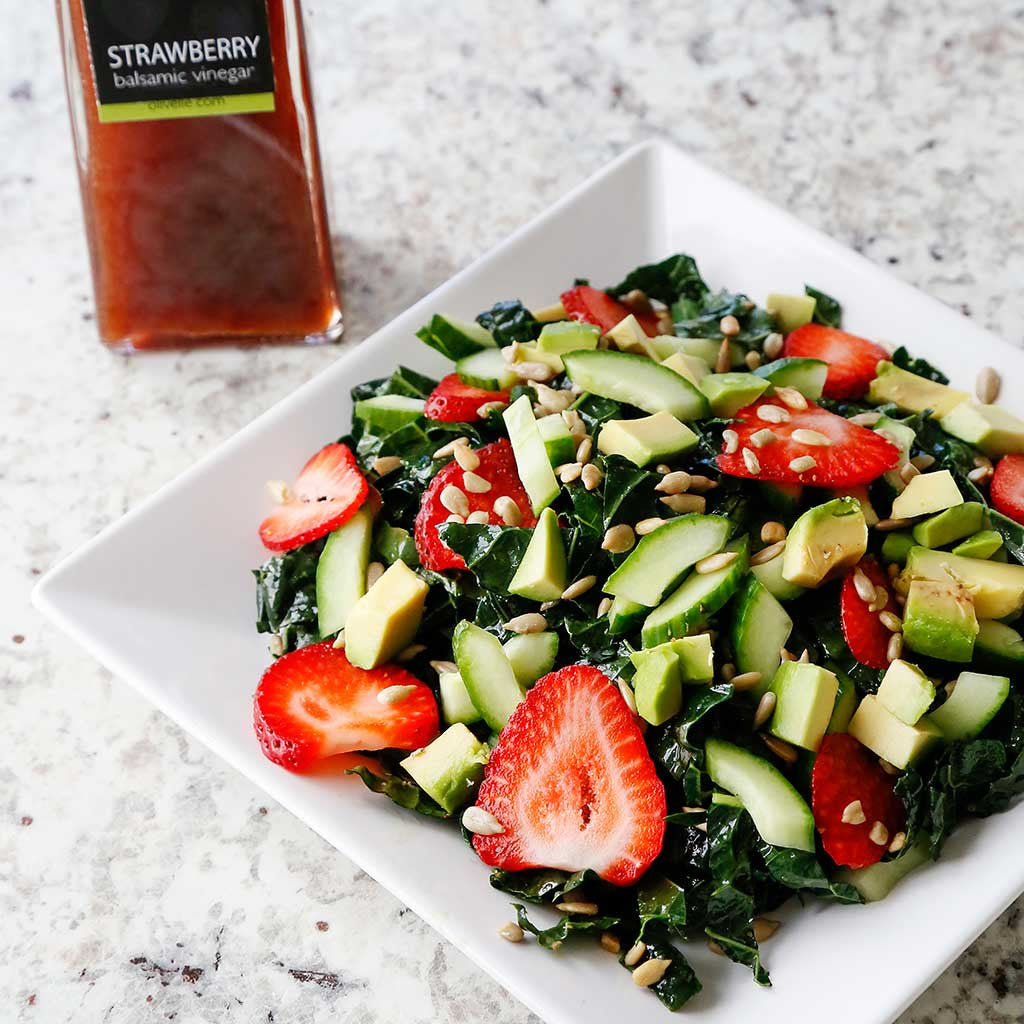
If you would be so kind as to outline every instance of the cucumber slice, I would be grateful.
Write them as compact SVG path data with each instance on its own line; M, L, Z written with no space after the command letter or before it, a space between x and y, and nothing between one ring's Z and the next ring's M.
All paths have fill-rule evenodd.
M547 324L543 327L537 340L537 346L540 351L562 354L566 352L587 349L597 349L601 330L595 325L578 321L563 320L559 322Z
M449 724L464 723L469 724L481 720L481 716L471 699L460 674L456 672L444 672L439 675L439 687L443 717Z
M716 791L711 794L711 804L716 805L737 808L742 808L743 804L741 800L734 795L719 791Z
M529 396L524 394L502 413L512 447L520 478L529 497L534 513L538 514L558 496L560 488L551 466L543 440L534 417Z
M559 646L559 638L556 632L539 632L541 633L517 635L511 638L503 644L503 649L519 684L524 687L528 687L553 669Z
M417 331L416 336L422 341L452 360L457 360L485 348L495 348L496 344L490 332L478 324L443 315L434 315L428 325Z
M381 395L355 402L354 415L365 423L369 429L379 432L391 432L421 418L423 414L424 400L401 395Z
M846 732L857 706L857 695L855 685L850 677L830 661L825 667L832 671L838 681L838 691L833 710L826 732L828 734Z
M947 742L972 739L979 735L999 711L1009 694L1010 682L1008 677L966 671L959 674L953 694L937 709L925 717L939 728Z
M471 622L463 620L456 627L453 634L453 654L460 674L470 698L486 723L495 731L500 731L525 695L497 638Z
M518 379L504 359L500 350L496 348L486 348L456 360L455 369L462 382L468 385L494 391L507 389L516 383Z
M784 357L759 367L752 372L756 375L766 379L776 386L793 388L812 401L816 401L821 398L829 364L820 360L798 357Z
M907 849L896 860L882 861L864 868L839 870L835 881L852 885L860 894L865 902L874 902L883 899L890 893L897 883L912 871L928 862L931 858L927 843L921 842Z
M978 632L975 643L975 658L982 667L994 669L1000 672L1019 673L1024 666L1024 638L1018 630L1006 624L991 620L980 620Z
M330 534L317 563L316 576L316 595L320 638L327 638L343 628L352 607L366 591L366 578L372 538L373 514L371 509L364 506L348 521Z
M562 416L558 414L551 414L537 420L537 427L543 441L551 466L556 467L575 461L576 442Z
M805 592L806 588L785 579L782 574L784 559L781 554L766 562L751 566L751 572L768 592L779 601L786 601L795 599Z
M756 671L761 673L762 679L754 691L757 696L768 689L781 663L781 649L786 645L793 627L793 621L780 603L761 583L755 576L748 576L735 602L733 613L732 640L737 671L741 673Z
M766 760L723 740L708 739L705 746L706 770L714 783L738 797L751 817L762 839L771 845L811 852L815 850L814 820L808 805L781 772Z
M607 593L650 607L658 605L667 591L674 586L697 561L723 549L733 525L727 518L693 513L674 518L642 538L634 549L608 579L603 589Z
M658 358L664 360L676 353L680 353L698 358L710 368L717 364L718 353L721 345L721 340L663 335L649 339L651 348ZM744 365L745 350L737 344L730 343L731 367L739 367Z
M737 591L748 567L746 538L727 546L727 550L735 550L739 555L731 564L722 569L703 575L692 573L676 591L650 613L644 622L641 633L643 647L655 646L670 639L687 635L695 630L711 615L720 610Z
M631 601L626 598L615 596L607 614L608 618L608 630L610 635L617 636L630 632L639 626L650 610L646 605Z
M567 353L563 358L566 371L572 381L590 393L632 405L649 413L668 412L681 421L708 417L710 410L707 399L692 383L673 371L643 356L620 352L598 350Z

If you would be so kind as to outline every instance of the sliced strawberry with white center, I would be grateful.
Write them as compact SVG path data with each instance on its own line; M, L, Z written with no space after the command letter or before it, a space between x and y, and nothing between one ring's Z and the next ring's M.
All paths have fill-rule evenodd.
M845 487L869 483L897 465L900 455L899 449L880 435L805 400L800 401L806 408L791 408L776 396L764 398L740 410L730 427L739 438L736 444L726 443L716 462L725 474L743 478L826 487Z
M891 359L889 352L877 343L832 327L811 323L798 328L787 336L783 350L783 356L811 358L826 362L829 366L823 392L826 398L837 399L862 397L877 374L877 362Z
M616 687L596 667L572 666L544 676L515 710L492 753L476 805L495 817L505 831L495 835L474 835L473 846L486 864L507 870L547 867L573 872L589 868L615 885L630 885L644 873L662 849L665 827L666 797L636 721Z
M289 497L262 522L259 529L260 539L270 551L286 551L315 540L338 528L356 513L367 497L368 484L348 446L333 442L320 450L306 463L289 493Z
M657 316L652 313L632 310L606 293L589 286L576 286L560 296L564 308L571 319L594 324L600 328L602 334L606 334L625 318L633 313L641 327L647 335L653 337L659 333Z
M438 706L431 689L400 667L389 663L369 671L351 665L342 649L335 649L329 640L284 655L266 670L254 696L254 727L265 755L272 761L294 771L306 771L321 759L344 752L389 749L414 750L427 744L438 735ZM384 700L377 699L380 692L391 689Z
M1024 524L1024 454L1009 454L999 460L991 481L990 494L993 505L1001 513L1019 523Z

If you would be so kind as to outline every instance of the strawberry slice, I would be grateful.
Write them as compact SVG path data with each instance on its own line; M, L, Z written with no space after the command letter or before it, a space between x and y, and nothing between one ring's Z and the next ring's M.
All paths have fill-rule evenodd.
M318 539L342 525L355 514L367 498L368 484L349 448L341 443L331 443L320 450L305 464L291 490L288 500L276 508L259 526L259 535L265 547L272 551L286 551Z
M507 404L509 400L509 393L504 391L491 391L465 384L456 373L445 375L428 397L424 406L424 413L427 418L442 422L474 422L481 419L477 411L485 403L499 401Z
M659 334L657 316L651 313L635 312L603 291L587 286L577 286L561 294L561 302L570 318L597 325L603 335L612 329L623 319L633 313L640 325L648 336L653 337Z
M724 473L743 478L826 487L847 487L870 482L897 465L900 453L897 447L878 434L809 402L806 409L790 409L776 398L766 397L740 410L731 426L740 439L734 452L723 451L717 458L717 464ZM743 453L746 447L756 459L756 471L752 471ZM802 462L793 462L809 456L814 464L802 469ZM797 430L811 433L793 435Z
M996 466L990 486L990 497L997 511L1019 523L1024 524L1024 455L1013 454L1002 457Z
M876 756L849 734L834 734L825 737L816 757L812 772L812 810L817 830L821 835L825 850L837 865L855 868L866 867L881 860L892 838L906 827L906 812L903 804L894 791L895 778L883 770ZM882 822L887 836L885 844L876 843L870 835L877 822ZM843 822L844 812L851 821Z
M254 697L254 728L266 758L295 772L307 771L320 760L340 753L391 748L413 751L438 736L438 711L435 697L429 687L397 665L386 664L370 671L351 666L342 649L335 649L329 640L284 655L264 672ZM381 691L394 686L412 687L404 698L394 703L383 703L376 698Z
M821 360L829 364L823 392L824 396L831 399L860 398L867 392L870 382L877 376L877 362L890 360L890 353L881 346L868 340L832 327L811 323L797 328L786 337L782 355L789 357L802 357Z
M637 723L616 687L596 668L577 664L549 674L536 683L512 715L492 753L476 804L494 816L506 829L498 835L474 835L472 844L485 864L507 870L547 867L571 871L591 869L613 885L631 885L644 873L662 849L665 829L666 797Z
M843 634L850 651L858 662L874 669L886 669L891 662L887 652L892 633L881 623L880 614L890 604L887 596L887 604L876 611L871 611L856 589L855 578L858 569L870 580L879 594L883 590L888 594L889 581L874 558L869 556L845 574L840 593L840 618Z
M520 480L511 445L508 440L503 439L476 450L480 463L473 473L492 484L486 494L467 491L463 485L464 470L453 460L436 474L424 492L415 522L414 537L421 564L434 571L466 567L464 559L442 542L437 531L438 526L448 520L452 513L441 502L441 494L449 484L458 487L467 497L469 512L486 511L490 525L507 525L502 517L494 511L494 502L501 496L510 497L519 510L523 528L537 525L529 499Z

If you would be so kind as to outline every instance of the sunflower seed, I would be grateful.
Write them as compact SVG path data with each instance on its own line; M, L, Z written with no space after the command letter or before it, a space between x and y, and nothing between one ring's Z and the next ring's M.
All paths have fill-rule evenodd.
M590 590L597 583L597 577L594 575L588 575L578 580L569 586L562 592L561 599L566 600L573 600L581 596Z
M805 428L799 428L792 431L790 436L792 441L810 446L820 446L827 447L832 445L832 440L822 433L816 430Z
M777 441L777 435L769 428L762 428L752 433L750 437L750 441L755 447L760 448Z
M634 984L640 987L649 987L660 981L664 976L668 968L673 962L669 959L650 959L641 964L633 971L632 978Z
M708 950L715 955L724 957L725 953L724 950L720 944L713 940L707 940L707 946Z
M638 536L644 536L654 531L667 522L667 520L657 517L652 517L640 521L636 523L634 528L635 532Z
M603 949L613 954L618 954L621 949L621 945L619 939L610 932L603 932L600 938L600 944Z
M740 331L740 324L736 317L732 315L727 315L722 317L719 323L719 328L722 334L728 337L737 335Z
M282 637L278 634L272 634L268 643L268 651L274 657L280 657L284 652L284 643ZM338 635L342 642L341 646L344 647L343 633ZM333 646L337 648L338 644L336 640Z
M522 521L522 513L515 501L507 496L502 496L496 499L492 507L495 514L499 516L506 525L511 526L519 526Z
M503 624L503 628L507 631L519 634L530 634L546 631L548 623L544 616L535 612L528 612L512 618Z
M668 494L679 494L688 490L692 482L692 478L690 474L684 471L667 472L655 486L656 491Z
M804 455L791 460L788 465L793 472L802 473L812 470L817 467L817 462L815 458L809 455Z
M703 475L692 475L691 477L689 490L693 492L702 493L713 489L718 486L718 481Z
M853 579L854 587L858 596L865 603L869 604L873 603L876 597L876 593L875 586L862 570L858 569L855 573Z
M563 483L570 483L579 479L582 473L582 465L577 462L563 464L558 469L559 480Z
M726 551L710 555L698 561L694 566L696 574L705 575L725 568L737 559L739 553L735 551Z
M729 680L734 688L740 692L749 690L759 685L763 677L762 673L758 671L751 671L735 675Z
M417 691L418 687L414 685L394 685L386 687L378 692L376 696L377 701L383 705L390 706L403 702L411 696Z
M912 524L910 519L887 518L879 520L873 528L881 532L889 532L895 530L901 529Z
M758 552L750 558L750 565L759 565L767 563L782 554L785 550L786 542L782 540L769 545Z
M366 586L369 591L385 572L385 567L381 562L373 561L368 564L366 575Z
M906 834L903 832L896 832L888 846L889 853L897 853L903 849L906 843Z
M646 945L642 940L638 940L625 955L623 962L628 968L636 965L644 955L646 951Z
M401 467L402 465L402 459L397 456L383 456L375 459L371 465L372 471L381 477L385 476Z
M753 721L753 728L756 731L766 724L769 719L774 713L777 701L777 697L774 692L768 691L762 695L758 704Z
M903 644L901 635L897 633L893 633L889 641L887 648L887 657L890 662L898 659L902 656Z
M742 448L742 458L747 471L753 475L757 475L761 469L759 461L755 453L749 448Z
M616 554L628 551L633 547L636 541L633 528L627 524L619 524L609 528L604 535L602 542L602 549Z
M887 846L889 842L889 833L887 827L880 821L875 821L869 834L870 840L875 844L881 846Z
M798 411L802 411L808 409L808 404L807 400L803 394L793 387L775 387L775 396L779 398L784 404L790 408Z
M498 933L501 937L510 942L515 943L521 943L524 939L524 931L516 922L508 922L498 929Z
M908 462L900 468L898 474L903 483L908 483L916 476L920 475L920 470L912 462Z
M763 345L764 354L770 359L776 359L781 353L784 342L783 335L773 332L768 335L765 339Z
M638 711L633 691L625 680L620 679L617 684L620 693L631 714L636 716Z
M522 380L545 382L552 379L556 374L554 368L542 362L522 361L510 364L511 371Z
M345 635L344 630L340 630L332 645L333 649L344 649L345 645Z
M901 769L900 769L883 758L879 758L879 764L882 770L887 774L893 776L901 774Z
M593 448L593 443L591 437L585 436L580 442L576 450L576 462L583 464L588 463L591 457Z
M503 411L508 404L502 401L496 400L484 403L475 410L477 416L482 419L485 419L493 413Z
M882 414L874 411L868 411L849 418L849 422L858 426L871 427L875 425L881 418Z
M464 471L471 472L476 470L480 464L479 454L467 445L462 445L456 445L454 452L454 457L456 462Z
M584 486L587 491L592 491L600 484L603 479L604 475L602 471L597 465L588 462L583 468L581 474L581 479Z
M554 904L555 908L567 914L574 914L586 916L594 916L598 914L599 908L596 903L583 901L565 901Z
M471 805L463 812L461 820L463 825L469 832L479 835L493 835L502 834L506 831L503 825L489 812L475 805Z
M440 496L440 502L448 511L463 517L467 516L470 510L467 496L461 489L452 484L448 484L442 490Z
M732 362L731 346L727 337L721 343L716 359L715 368L715 373L725 373L730 370Z
M995 402L999 395L1001 383L1000 375L991 367L986 366L978 373L975 386L977 396L980 402L987 404Z
M795 763L798 757L798 752L793 746L773 736L762 733L760 733L760 738L765 745L782 760L790 764Z
M433 453L432 458L436 460L446 458L452 456L458 446L463 445L469 446L469 439L463 436L460 436L438 449Z
M788 532L784 524L776 521L770 521L763 524L760 533L760 539L766 543L777 543L786 539Z
M452 513L445 520L446 523L450 523L463 524L466 522L466 519L458 514Z
M788 411L779 406L769 403L759 407L757 411L757 417L763 421L776 424L780 424L789 421L791 417Z
M600 618L606 615L610 609L613 602L611 597L604 597L598 604L596 613L598 618Z
M921 453L910 460L911 464L915 466L919 471L923 472L931 467L935 464L936 460L932 455L925 453Z
M749 350L744 357L744 361L750 370L755 370L762 365L762 359L761 354L754 350Z
M855 800L846 805L840 818L843 823L856 825L864 823L867 820L860 800Z
M427 649L424 644L414 643L404 648L395 656L395 660L399 662L408 662Z
M720 668L720 674L724 680L728 682L734 679L736 675L736 668L734 664L726 661Z
M967 477L972 483L979 484L987 483L993 475L993 468L981 466L975 468L968 472Z
M759 943L766 941L775 935L781 926L781 922L777 920L762 917L758 917L753 920L752 925L753 933L755 941Z
M451 661L439 660L433 660L429 662L432 669L439 675L456 673L458 669L455 663Z
M892 612L888 611L882 611L879 616L881 622L891 633L900 633L902 630L902 620Z
M674 511L681 513L704 513L706 506L706 500L703 495L683 494L665 495L658 500Z
M478 494L488 493L492 488L491 482L473 472L465 472L463 475L463 486L467 492Z
M465 520L467 524L480 525L488 525L490 521L489 513L483 510L479 510L471 513Z
M724 450L726 454L730 454L735 453L738 448L739 440L739 435L735 430L729 429L725 429L722 434L724 445Z

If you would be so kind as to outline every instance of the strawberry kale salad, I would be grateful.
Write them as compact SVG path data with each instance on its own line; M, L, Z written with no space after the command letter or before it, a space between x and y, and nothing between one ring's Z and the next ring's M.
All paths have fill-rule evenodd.
M675 941L701 939L769 984L759 946L779 927L769 914L795 893L851 904L882 898L907 872L936 856L960 819L1002 811L1024 786L1024 642L1016 624L1024 598L1024 423L995 405L1000 378L988 369L977 378L977 400L923 360L843 331L839 303L818 290L768 296L762 308L742 294L711 290L688 255L641 267L606 291L579 280L543 311L504 300L468 323L438 314L417 335L454 364L439 382L405 367L354 388L351 431L312 456L259 529L272 557L256 571L259 630L270 634L273 656L254 699L255 731L267 757L293 772L312 771L322 759L348 754L365 785L413 813L453 821L518 913L499 934L557 950L570 941L598 942L670 1009L680 1008L701 986ZM558 921L543 928L529 903L553 909Z

